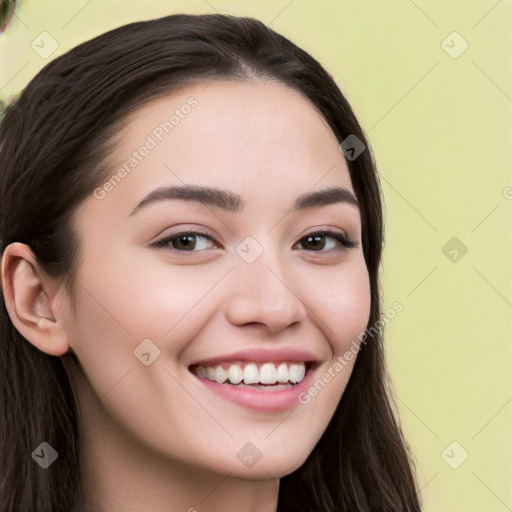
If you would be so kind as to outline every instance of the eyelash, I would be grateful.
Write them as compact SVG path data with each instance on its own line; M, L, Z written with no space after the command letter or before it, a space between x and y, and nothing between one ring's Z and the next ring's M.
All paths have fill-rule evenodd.
M336 231L326 230L319 230L314 232L309 233L300 239L299 242L306 238L316 236L327 236L328 238L332 238L340 242L345 249L357 248L360 244L353 241L344 235ZM208 233L201 231L188 231L184 230L163 238L152 244L152 247L159 248L165 247L171 242L185 235L198 235L216 243L215 239ZM194 254L202 251L187 251L176 249L169 249L173 252ZM328 253L335 249L324 251L325 250L316 251L310 251L316 253Z

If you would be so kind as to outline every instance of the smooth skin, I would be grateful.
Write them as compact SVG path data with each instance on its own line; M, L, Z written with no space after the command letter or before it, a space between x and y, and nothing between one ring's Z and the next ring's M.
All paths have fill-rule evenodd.
M83 244L82 261L76 276L76 315L61 284L43 273L28 245L13 243L6 248L2 261L3 288L9 315L22 336L42 351L58 357L73 351L82 367L66 363L83 416L82 464L89 507L99 511L276 511L280 478L300 467L325 431L344 390L356 359L351 360L308 405L298 404L288 411L261 412L230 402L205 387L187 368L191 363L241 349L293 347L310 350L321 362L314 380L326 372L366 328L370 310L370 284L361 244L361 221L358 206L344 202L288 212L297 197L306 192L335 186L353 190L347 165L334 134L312 105L299 93L277 82L215 82L191 85L180 92L151 101L125 120L125 128L118 132L110 162L113 173L126 162L156 128L192 96L199 102L102 200L91 195L79 207L74 221ZM133 209L147 194L158 187L188 184L222 188L241 195L245 204L243 212L231 212L190 201L172 200L157 202L130 216ZM215 241L197 235L187 249L176 240L159 249L151 244L182 229L207 231ZM321 228L344 234L359 245L349 249L327 235L317 246L306 245L305 236ZM236 247L250 235L264 250L250 265L237 254ZM133 353L145 338L159 348L161 354L147 367ZM252 468L243 464L236 454L249 441L263 454Z

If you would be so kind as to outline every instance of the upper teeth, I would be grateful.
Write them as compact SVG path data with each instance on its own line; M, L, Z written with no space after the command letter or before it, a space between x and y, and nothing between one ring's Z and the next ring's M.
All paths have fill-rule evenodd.
M277 382L284 384L290 382L294 384L301 382L305 375L306 365L304 362L296 363L290 363L284 362L276 364L272 362L265 362L259 367L254 363L242 364L244 363L235 363L219 364L215 366L198 366L195 371L199 376L218 383L223 383L228 381L232 384L238 384L242 382L246 384L274 384Z

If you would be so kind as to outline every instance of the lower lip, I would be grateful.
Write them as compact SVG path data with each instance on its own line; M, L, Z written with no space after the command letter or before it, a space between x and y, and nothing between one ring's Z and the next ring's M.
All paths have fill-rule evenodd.
M306 373L302 381L288 389L274 391L269 386L269 390L257 389L253 389L226 384L221 384L204 378L194 373L192 374L208 388L222 397L230 401L254 410L268 412L277 412L289 409L300 404L298 396L307 390L314 375L314 369L310 368Z

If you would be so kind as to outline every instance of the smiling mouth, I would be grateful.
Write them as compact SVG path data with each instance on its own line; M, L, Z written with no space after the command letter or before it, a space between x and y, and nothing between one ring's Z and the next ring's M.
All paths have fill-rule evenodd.
M292 388L301 382L304 378L307 372L316 365L312 362L296 362L290 361L276 362L259 362L237 361L233 362L220 363L209 366L205 364L195 364L190 366L189 369L192 373L199 377L215 383L235 387L244 387L253 389L274 390L280 390Z

